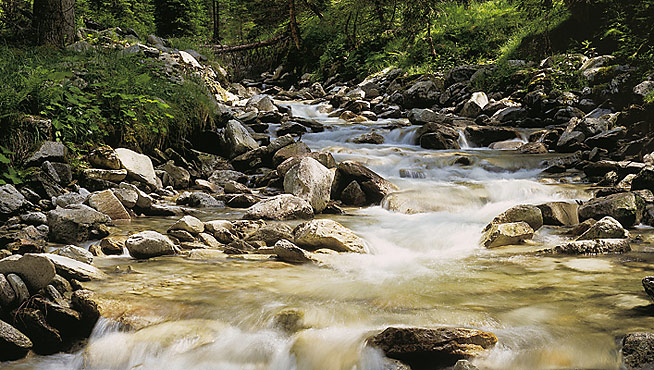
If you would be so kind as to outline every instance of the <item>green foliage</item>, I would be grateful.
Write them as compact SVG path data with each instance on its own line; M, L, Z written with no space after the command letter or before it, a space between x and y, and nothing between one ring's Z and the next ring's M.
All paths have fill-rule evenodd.
M88 19L96 22L106 27L111 27L132 28L141 35L147 35L155 32L154 21L154 9L153 4L154 0L76 0L76 14L78 21L78 25L83 26L83 20Z
M11 163L11 159L9 158L13 153L3 146L0 146L0 185L4 185L8 183L16 184L20 184L23 182L21 176L19 172L15 170Z
M205 25L209 23L208 18L208 13L204 3L200 0L158 0L154 2L154 15L158 34L165 37L174 36L199 35L206 32Z

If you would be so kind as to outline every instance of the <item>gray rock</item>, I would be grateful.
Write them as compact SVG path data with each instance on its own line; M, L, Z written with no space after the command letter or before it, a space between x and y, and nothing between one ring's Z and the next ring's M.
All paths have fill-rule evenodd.
M500 223L502 224L494 223L490 224L484 235L482 236L481 243L485 248L492 248L509 245L515 245L519 244L523 241L529 239L533 236L534 231L524 220L519 222L507 223Z
M308 221L301 224L296 227L293 232L295 245L311 250L328 249L340 252L367 253L367 247L366 242L349 229L338 223L332 220L326 219Z
M360 135L353 139L352 138L352 142L359 144L383 144L385 140L383 136L375 132L371 132L369 133L365 133Z
M538 207L530 205L518 205L507 210L493 219L489 225L483 230L486 231L494 224L498 224L522 222L526 222L534 231L540 229L543 224L543 217L542 212Z
M298 247L294 244L287 240L283 239L275 243L273 247L273 251L281 261L292 263L310 263L314 261L312 259L306 251Z
M28 165L39 165L45 161L60 162L65 161L68 151L68 150L64 144L59 142L45 141L41 145L39 149L29 157L27 161Z
M366 195L361 188L357 181L352 180L343 190L341 194L341 199L345 205L357 206L361 206L366 204Z
M562 244L552 249L540 251L544 253L550 253L572 255L591 255L614 254L619 254L627 252L631 250L629 242L627 239L598 239L594 240L589 240L575 241Z
M24 223L30 225L40 225L47 224L47 217L44 213L40 212L31 212L26 214L20 215L20 220Z
M78 204L76 205L71 205L66 208L57 207L55 210L48 212L48 224L50 231L50 239L53 241L72 244L79 243L95 237L103 237L106 232L102 230L103 225L112 222L108 216L84 205Z
M176 189L181 189L188 188L190 182L191 176L189 172L185 169L181 167L175 165L173 161L168 161L163 167L163 169L167 174L170 180L171 185Z
M32 347L32 343L28 337L18 330L4 321L0 320L0 361L11 361L20 359L26 356Z
M292 236L293 229L289 225L280 223L272 223L263 226L255 231L251 233L247 236L246 241L259 241L263 242L268 246L272 246L280 240L284 239L293 240L293 234Z
M102 169L85 169L83 172L85 177L88 179L101 180L105 181L118 182L123 181L127 176L129 172L125 169L112 170Z
M74 192L70 192L59 196L55 198L53 203L57 206L65 208L71 205L82 204L88 199L88 194L82 194Z
M180 196L177 200L177 204L186 205L191 207L206 208L224 208L225 206L224 202L219 201L210 195L202 192L188 192L184 197Z
M488 98L485 93L481 92L474 92L472 96L464 105L460 113L460 115L464 117L475 118L481 114L483 110L489 102Z
M97 148L92 151L89 155L89 160L90 164L96 167L101 169L112 170L121 170L121 163L115 151L110 147L105 145Z
M106 190L94 193L90 195L88 199L89 205L98 211L108 216L113 220L130 220L131 218L129 214L119 199L114 194L111 190Z
M129 190L136 192L137 196L136 207L142 210L146 210L151 208L154 202L151 196L150 196L136 187L137 186L127 183L122 182L119 186L120 189L124 189Z
M7 274L6 278L11 287L15 293L16 296L15 303L16 306L20 306L22 304L30 298L30 293L28 288L24 281L16 274Z
M264 94L259 94L261 95L256 95L250 98L246 104L246 109L256 108L260 112L264 112L277 111L278 109L274 104L273 100L269 96Z
M176 250L175 246L170 240L170 239L163 235L154 231L144 231L130 236L127 240L125 244L131 256L138 259L145 259L164 255L175 254Z
M42 255L38 254L26 254L22 256L18 255L13 255L0 260L0 273L5 274L15 274L21 277L24 282L28 285L31 290L35 292L46 287L54 279L55 273L55 266L49 259Z
M8 308L12 305L16 298L16 294L4 275L0 273L0 307Z
M28 203L24 196L12 185L8 184L0 186L0 217L4 216L5 217L15 214L28 204Z
M134 151L124 148L119 148L114 150L121 163L121 166L128 171L128 177L129 177L135 180L146 184L153 188L157 189L161 187L160 184L156 176L152 162L148 156L134 152Z
M654 368L654 333L642 332L628 333L623 340L622 345L622 354L625 367L630 370L644 370Z
M543 225L562 226L573 226L579 224L578 208L579 208L578 204L565 202L551 202L536 206L542 211Z
M619 222L610 216L606 216L593 225L576 240L608 239L623 239L629 237L629 232L623 228Z
M87 250L83 248L72 245L69 245L62 247L53 252L54 254L70 258L83 263L90 264L93 262L93 255Z
M385 196L394 191L398 190L397 186L386 180L360 163L352 161L346 161L339 163L337 170L338 173L337 178L344 188L353 181L357 181L366 195L366 205L373 204L378 204Z
M433 81L429 80L416 83L404 92L403 97L404 108L423 108L430 107L437 103L441 94L440 87Z
M79 281L102 280L106 278L106 274L97 268L87 263L76 260L62 255L50 254L45 254L45 256L53 262L56 268L57 274L67 279L75 279Z
M226 147L225 149L228 154L229 158L233 158L237 156L260 147L244 126L239 122L235 120L230 120L227 124L224 131L224 136Z
M121 203L124 207L130 209L136 206L139 199L139 195L136 191L132 189L119 188L110 189L114 195Z
M642 219L645 207L645 202L641 197L634 193L626 192L628 193L620 193L594 199L580 206L579 211L579 219L584 220L591 218L600 219L606 216L610 216L618 221L622 225L627 228L631 227L639 223Z
M316 213L322 212L325 208L330 199L332 184L334 179L335 171L327 168L314 159L309 157L301 158L299 163L290 169L286 174L284 180L284 192L292 194L309 202Z
M183 217L174 223L168 230L183 230L188 232L192 234L196 234L204 232L205 228L204 223L198 219L192 216L187 215Z
M210 176L208 180L212 183L222 187L224 187L227 182L232 181L239 182L243 182L247 180L247 176L241 172L230 170L217 170Z
M246 210L245 219L258 219L279 220L302 219L309 219L313 217L313 209L310 203L303 199L289 194L283 194L262 201L254 205Z

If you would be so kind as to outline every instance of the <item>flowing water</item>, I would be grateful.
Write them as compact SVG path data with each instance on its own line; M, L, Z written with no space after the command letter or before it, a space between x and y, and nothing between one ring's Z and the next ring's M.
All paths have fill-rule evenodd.
M348 209L345 215L332 217L365 238L371 253L324 256L325 266L284 264L262 256L231 258L219 253L194 253L187 257L165 257L138 263L127 256L96 259L96 264L112 275L110 280L88 284L115 306L115 313L133 322L133 330L102 318L87 346L78 352L45 357L35 356L7 366L11 369L51 368L128 369L326 369L383 369L384 359L378 351L365 346L365 337L390 325L421 326L465 326L491 331L500 338L496 347L474 363L482 369L620 369L619 336L631 330L652 330L651 308L639 280L651 272L650 230L640 230L646 242L627 255L591 257L557 257L533 255L533 251L552 246L565 239L557 229L544 227L528 245L487 250L478 245L483 227L503 210L518 204L536 204L553 200L584 200L590 198L589 189L571 178L549 178L541 175L542 161L552 157L469 147L463 136L461 151L427 151L412 144L415 127L385 128L390 121L348 124L319 113L316 107L293 103L294 114L315 119L331 126L324 133L306 134L302 138L312 149L330 151L338 161L357 159L401 188L380 206L361 209ZM121 227L119 233L152 228L163 232L174 220L170 218L146 218ZM303 330L293 333L280 329L276 318L279 312L301 312ZM346 140L374 129L386 138L383 145L352 144ZM199 214L204 219L238 219L243 211L229 210ZM464 167L454 163L460 157L468 157L470 165Z

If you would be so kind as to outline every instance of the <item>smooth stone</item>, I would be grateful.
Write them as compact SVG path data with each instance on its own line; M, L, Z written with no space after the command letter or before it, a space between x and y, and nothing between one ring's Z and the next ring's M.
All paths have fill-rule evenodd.
M523 241L533 237L534 231L527 222L522 221L518 222L497 224L491 224L481 239L481 244L487 248L492 248L509 245L515 245L519 244Z
M312 259L306 251L300 248L288 240L283 239L275 243L273 247L273 253L276 254L279 259L285 262L294 263L309 263L314 261Z
M59 255L73 259L83 263L90 264L93 262L93 255L87 250L83 248L72 245L68 245L54 251L53 254Z
M91 194L88 199L89 205L98 211L109 216L113 220L130 220L131 218L121 201L117 198L111 190L106 190Z
M131 256L138 259L145 259L165 255L175 254L176 250L175 245L166 236L154 231L144 231L139 233L131 235L127 240L125 244Z
M593 225L576 240L608 239L623 239L629 237L629 232L623 228L619 222L610 216L606 216Z
M116 148L115 152L119 159L123 168L125 168L128 172L129 177L135 180L146 184L153 188L161 188L160 183L157 178L155 172L152 162L148 156L137 153L129 149L123 148Z
M102 280L106 278L106 274L94 266L65 256L53 254L46 254L44 255L53 262L56 268L57 274L67 279L74 279L80 281Z
M313 218L314 214L313 208L310 203L303 199L289 194L283 194L264 200L254 205L246 210L245 219L287 220L296 219L308 219Z
M573 226L579 224L579 220L578 211L579 205L575 203L561 202L550 202L536 206L541 210L543 219L543 224L555 226Z
M329 249L340 252L367 253L368 248L365 241L349 229L340 224L335 221L327 219L322 219L318 220L314 220L300 224L293 230L294 239L294 243L300 247L311 250L324 249Z
M48 258L43 255L37 254L26 254L22 256L18 255L13 255L0 260L0 273L5 274L18 274L26 284L35 292L41 290L51 283L56 273L54 264Z
M309 157L303 157L297 165L293 166L286 174L284 178L284 192L292 194L309 202L316 213L322 212L325 208L330 199L332 185L335 174L334 170L330 170L314 159Z
M196 218L188 215L183 217L177 221L171 226L170 226L169 230L183 230L188 232L192 234L197 234L202 232L205 230L205 226L203 222Z

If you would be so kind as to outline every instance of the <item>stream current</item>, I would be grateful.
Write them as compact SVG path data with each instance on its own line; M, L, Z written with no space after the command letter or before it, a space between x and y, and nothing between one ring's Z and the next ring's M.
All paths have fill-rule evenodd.
M558 229L543 227L527 245L488 250L478 245L483 227L498 214L515 205L590 199L590 189L572 179L542 176L543 161L551 155L525 155L514 152L470 147L462 135L460 151L428 151L414 145L415 125L387 130L388 120L352 125L318 112L317 106L291 103L294 115L314 119L328 126L324 132L303 135L302 140L315 151L330 151L337 161L358 160L401 188L377 207L346 209L346 215L329 216L367 240L370 254L326 255L325 266L291 265L260 256L236 258L217 253L194 253L186 257L163 257L138 263L127 256L96 258L94 263L110 275L110 279L87 284L115 307L116 313L136 323L131 330L108 319L101 319L87 345L75 353L32 357L7 365L8 369L167 369L376 370L384 368L384 356L364 343L368 336L388 326L460 326L477 328L497 334L498 346L472 362L482 369L620 369L619 336L629 331L652 330L651 309L639 281L651 272L650 230L639 230L646 243L633 245L634 252L617 256L581 257L538 256L529 253L567 240ZM113 231L119 234L149 229L164 232L176 218L139 218ZM303 330L292 333L279 329L275 316L288 309L303 313ZM352 144L348 140L373 129L385 137L385 145ZM243 210L226 209L215 211L198 211L202 220L241 218ZM462 155L471 161L466 167L454 163Z

